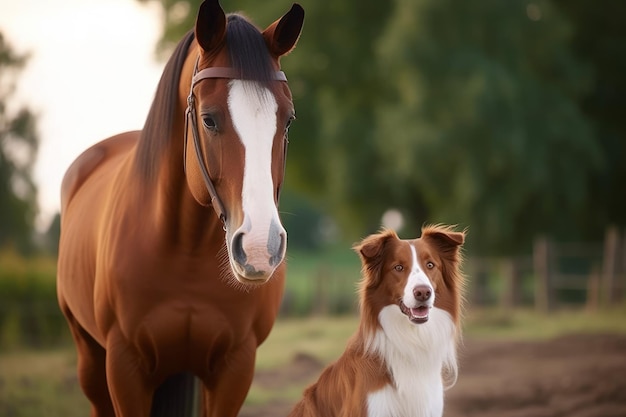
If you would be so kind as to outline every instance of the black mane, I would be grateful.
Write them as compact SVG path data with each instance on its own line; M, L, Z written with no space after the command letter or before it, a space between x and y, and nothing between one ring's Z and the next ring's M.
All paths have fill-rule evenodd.
M258 81L265 83L273 79L274 71L271 57L264 39L258 28L251 23L243 16L236 14L229 14L227 17L227 23L226 38L229 57L231 65L240 75L242 79Z
M188 53L189 48L194 38L194 31L189 31L179 43L172 54L165 67L156 91L155 96L140 136L137 152L136 161L140 176L148 182L157 178L159 159L166 150L168 140L171 135L174 117L183 117L175 113L178 97L178 89L182 68ZM230 64L237 72L241 79L252 80L263 83L267 83L273 79L274 71L271 57L264 39L259 30L243 16L236 14L229 14L227 18L226 39ZM181 130L180 135L181 141L184 134Z
M178 97L178 87L183 65L187 56L188 50L194 38L194 34L191 30L184 37L175 49L165 67L158 85L152 104L140 135L136 157L137 167L142 178L149 181L157 178L159 158L165 150L172 128Z

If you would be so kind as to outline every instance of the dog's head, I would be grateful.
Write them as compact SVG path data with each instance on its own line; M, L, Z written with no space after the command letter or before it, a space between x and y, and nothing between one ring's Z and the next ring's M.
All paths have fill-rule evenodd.
M451 226L437 226L422 227L422 236L414 240L401 240L392 230L386 230L368 237L354 247L362 259L363 277L360 288L360 297L362 309L369 310L371 314L376 315L386 306L396 304L411 322L419 324L428 322L431 307L435 306L448 312L456 323L460 318L462 297L463 277L460 271L461 256L460 250L465 238L465 232L454 231Z

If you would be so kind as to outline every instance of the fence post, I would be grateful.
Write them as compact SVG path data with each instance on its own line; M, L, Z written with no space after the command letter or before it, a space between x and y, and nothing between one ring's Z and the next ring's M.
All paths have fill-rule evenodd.
M315 290L315 299L313 303L312 310L313 315L323 316L328 314L329 310L329 281L330 269L324 263L316 269Z
M502 308L507 309L514 308L519 304L520 276L520 271L515 258L507 258L504 263L504 280L500 303Z
M595 266L590 275L588 280L586 302L586 308L590 311L596 311L600 304L600 275L597 268Z
M606 305L609 306L613 305L617 300L616 287L616 270L619 253L619 232L615 226L611 226L606 231L603 254L603 259L602 276L604 295L603 300Z
M626 229L624 229L624 233L622 235L621 246L621 250L619 255L620 259L618 262L619 273L618 276L619 276L616 300L617 303L623 303L626 292Z
M542 236L535 239L533 250L533 264L535 279L535 306L540 312L545 313L549 312L553 307L552 293L550 272L550 246L547 238Z
M470 291L472 304L479 306L484 306L488 303L487 288L487 274L485 270L485 262L483 258L472 258L470 268L471 273L468 275L472 277L470 282L471 287Z

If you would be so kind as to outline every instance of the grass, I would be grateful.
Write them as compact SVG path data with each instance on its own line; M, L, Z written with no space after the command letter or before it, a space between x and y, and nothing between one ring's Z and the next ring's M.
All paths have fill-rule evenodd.
M464 339L479 338L485 340L543 340L574 333L613 333L626 334L626 306L614 309L591 312L583 310L562 310L547 316L528 310L505 311L496 309L477 309L469 311L464 321ZM257 370L265 370L290 366L297 355L302 353L315 357L323 364L327 364L337 359L342 353L350 336L357 330L358 318L353 316L327 318L317 317L302 319L282 319L277 322L269 338L257 351ZM286 401L293 402L301 396L303 390L308 383L303 384L294 384L283 390L269 390L254 383L247 398L247 404L253 405L276 401Z
M75 375L75 357L73 347L69 347L45 351L12 351L0 353L0 416L31 417L43 415L53 417L77 417L89 414L89 405L78 387ZM538 340L547 339L570 333L615 333L626 334L626 306L618 308L594 312L579 310L562 310L545 317L530 310L505 311L489 309L469 311L465 320L464 329L465 338L479 338L485 340ZM314 317L298 319L279 319L270 336L258 350L257 369L263 371L291 366L294 356L303 353L316 357L323 364L329 363L341 355L348 339L356 329L359 320L354 316L338 317ZM303 385L293 384L283 389L267 389L254 384L246 401L249 406L264 404L271 401L295 401L302 393Z
M573 310L561 310L548 315L540 314L532 310L516 310L508 311L496 309L475 309L467 312L463 325L464 338L480 338L490 340L543 340L571 333L615 333L626 334L626 306L594 312L579 309ZM324 363L338 358L343 351L348 339L357 329L358 319L355 315L341 317L315 317L300 319L279 319L265 343L259 348L257 356L257 369L268 369L288 364L297 353L305 353L314 356Z
M32 417L36 416L59 417L81 417L89 414L89 404L77 384L73 348L65 348L50 351L24 352L11 352L0 355L0 415L15 417Z
M344 316L342 317L317 317L298 319L282 319L277 322L267 340L257 351L257 369L264 370L285 366L298 354L302 353L312 356L325 363L337 358L345 348L347 340L356 329L358 324L358 319L354 316Z
M592 312L581 309L562 309L547 315L543 315L531 310L514 310L510 311L493 309L477 309L469 312L464 324L464 333L466 337L486 338L492 340L496 339L519 340L544 340L567 334L580 333L586 334L609 333L626 334L626 305L614 308Z

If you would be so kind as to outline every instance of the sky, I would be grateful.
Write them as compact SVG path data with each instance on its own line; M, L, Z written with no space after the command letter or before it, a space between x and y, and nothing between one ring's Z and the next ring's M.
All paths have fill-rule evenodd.
M133 0L0 0L0 30L9 44L17 54L29 53L30 57L25 68L18 74L16 95L9 106L25 105L37 115L37 128L40 145L33 177L38 187L40 213L36 226L41 231L45 231L59 208L60 185L65 171L74 159L84 150L98 141L124 131L141 129L151 103L164 63L156 60L155 47L161 31L161 15L158 5L153 2L146 4Z

